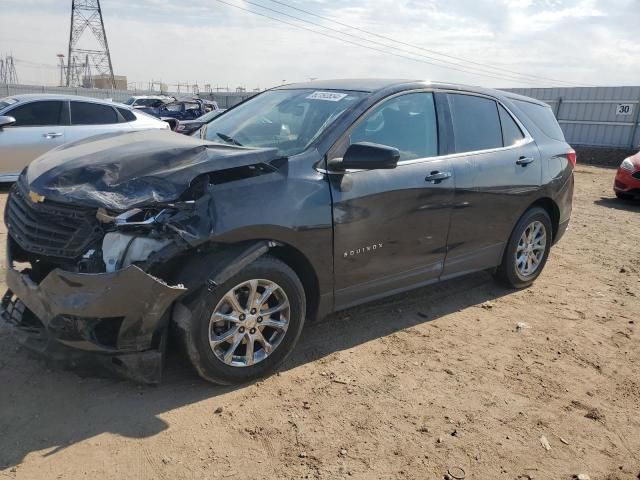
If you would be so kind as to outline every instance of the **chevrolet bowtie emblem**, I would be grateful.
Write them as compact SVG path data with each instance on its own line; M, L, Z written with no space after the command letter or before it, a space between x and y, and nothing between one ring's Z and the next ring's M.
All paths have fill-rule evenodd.
M39 203L44 201L45 199L45 197L36 193L37 192L30 191L29 193L29 197L33 203Z

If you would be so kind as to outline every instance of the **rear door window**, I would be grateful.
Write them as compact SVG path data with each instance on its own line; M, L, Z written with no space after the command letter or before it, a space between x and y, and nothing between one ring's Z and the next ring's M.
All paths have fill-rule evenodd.
M71 125L94 125L113 124L118 123L118 117L114 108L108 105L104 105L94 103L71 101Z
M16 122L12 125L16 127L25 126L54 126L61 125L62 114L64 102L60 101L38 101L20 105L4 114L15 118Z
M525 138L525 135L505 108L499 105L499 112L502 129L503 141L504 146L511 146L516 144L520 141Z
M455 140L455 153L460 153L499 148L503 146L502 132L497 104L494 100L487 98L470 95L456 94L448 94L449 102L453 124Z

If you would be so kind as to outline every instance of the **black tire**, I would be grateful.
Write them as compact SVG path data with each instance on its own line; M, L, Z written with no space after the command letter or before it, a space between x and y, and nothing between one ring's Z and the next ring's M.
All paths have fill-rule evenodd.
M502 263L498 266L495 276L498 280L509 287L519 289L528 287L536 280L543 270L549 255L552 242L553 229L549 215L544 209L536 207L527 211L520 219L516 225L509 239L503 255ZM529 275L524 276L517 267L515 256L519 241L525 230L531 224L537 221L541 222L545 229L546 239L544 254L538 266L534 272Z
M265 255L252 263L228 280L211 291L203 287L200 292L185 305L189 309L191 314L188 325L178 325L182 335L183 343L190 361L200 376L206 380L217 384L228 385L246 383L272 373L292 352L302 331L306 313L306 301L303 286L296 274L290 267L278 259ZM254 279L262 279L274 282L284 290L290 306L289 325L278 346L264 359L250 366L233 366L225 363L215 355L209 343L210 318L218 304L227 293L239 284Z
M628 194L619 192L615 192L616 197L621 200L628 201L633 199L635 197L632 195Z

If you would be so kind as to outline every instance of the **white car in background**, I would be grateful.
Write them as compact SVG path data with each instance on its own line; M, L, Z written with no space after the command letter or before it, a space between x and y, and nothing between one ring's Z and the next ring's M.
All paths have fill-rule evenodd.
M154 129L169 129L169 125L165 122L125 105L98 99L78 96L47 94L26 94L0 98L0 182L15 181L23 169L33 160L45 152L64 144L96 135L116 131L132 131Z

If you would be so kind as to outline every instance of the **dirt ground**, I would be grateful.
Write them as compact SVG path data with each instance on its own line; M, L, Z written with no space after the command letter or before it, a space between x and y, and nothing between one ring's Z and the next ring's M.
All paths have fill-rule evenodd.
M573 219L568 233L553 251L543 275L530 290L510 291L498 286L484 273L411 292L335 315L307 327L295 353L278 374L253 385L226 389L206 384L195 376L177 353L170 358L163 384L149 388L110 378L82 378L73 372L54 370L15 345L6 326L0 326L0 479L214 479L237 478L295 479L442 479L450 468L462 467L468 479L568 479L577 474L588 474L591 479L640 479L640 203L621 203L610 191L615 170L579 165Z

